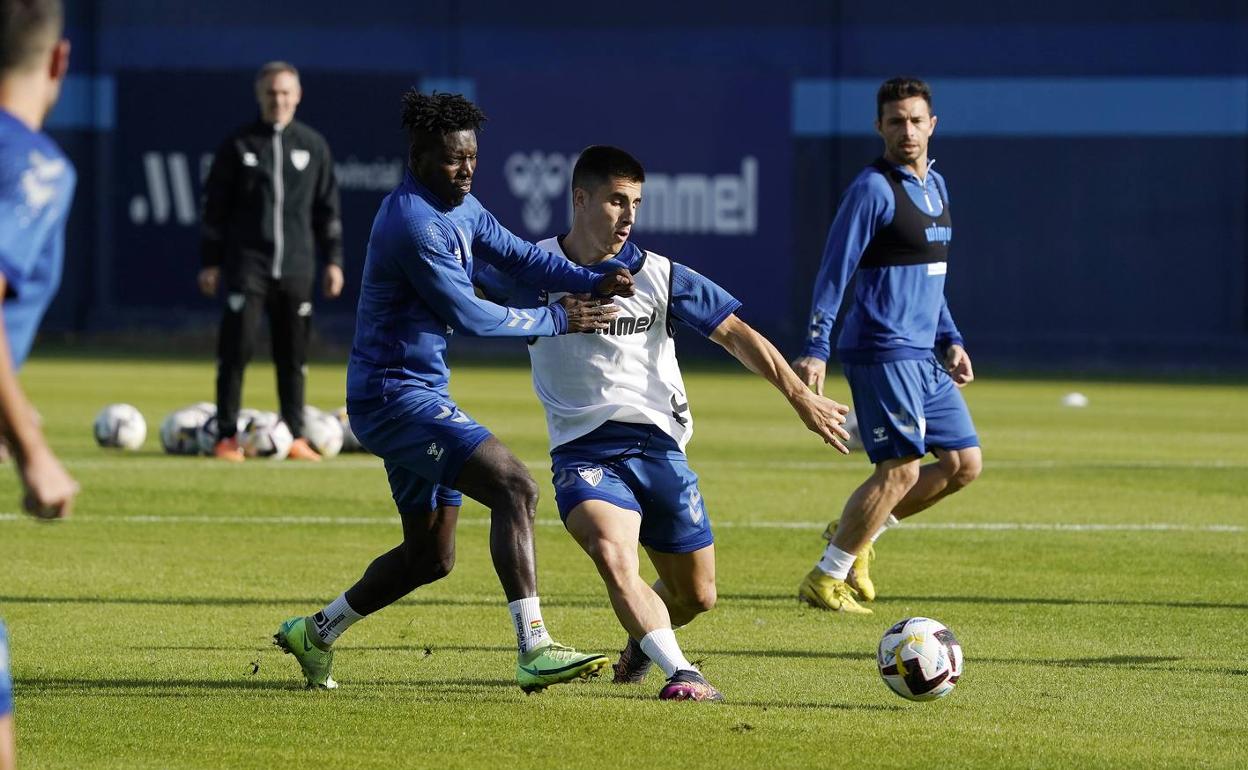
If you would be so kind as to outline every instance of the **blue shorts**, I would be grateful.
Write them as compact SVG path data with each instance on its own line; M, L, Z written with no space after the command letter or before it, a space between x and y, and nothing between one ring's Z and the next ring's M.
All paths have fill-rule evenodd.
M586 500L601 500L624 509L637 512L641 517L639 540L641 544L663 553L689 553L712 545L713 538L705 504L697 485L697 477L688 464L686 455L672 438L654 425L608 422L589 434L552 450L552 469L557 507L563 522L575 507Z
M6 628L0 620L0 718L13 713L13 697L12 682L10 672L10 662Z
M463 496L452 488L464 465L480 444L493 434L460 410L453 401L440 396L398 399L375 410L360 414L349 414L352 429L364 448L383 459L396 505L401 515L412 514L422 515L441 505L460 506Z
M979 441L965 401L947 371L934 357L869 364L844 364L844 372L849 384L863 445L872 463L908 456L923 456L932 448L953 450L979 446Z

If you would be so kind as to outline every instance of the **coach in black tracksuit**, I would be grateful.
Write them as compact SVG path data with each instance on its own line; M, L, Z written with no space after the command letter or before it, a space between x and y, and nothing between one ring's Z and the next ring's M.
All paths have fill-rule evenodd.
M320 459L302 437L306 355L318 248L325 262L323 289L326 298L338 297L343 287L341 226L338 193L329 146L318 132L293 119L301 94L297 70L282 61L263 66L255 80L261 118L236 130L217 150L205 185L202 216L202 267L198 279L201 291L212 297L223 279L226 299L218 344L217 405L221 439L214 454L227 460L242 460L235 435L244 369L253 352L262 314L268 314L282 417L297 440L290 457L300 459Z

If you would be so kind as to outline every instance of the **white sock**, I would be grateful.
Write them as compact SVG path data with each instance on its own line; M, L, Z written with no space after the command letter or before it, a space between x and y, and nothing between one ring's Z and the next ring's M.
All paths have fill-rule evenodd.
M846 552L840 549L830 542L825 549L824 553L816 567L833 578L844 580L853 564L856 558L856 554Z
M884 523L874 534L869 541L873 543L888 529L899 524L899 520L891 513L890 514Z
M523 654L548 645L553 641L548 633L541 616L540 605L540 598L533 596L510 602L508 606L516 631L518 650Z
M665 677L670 678L679 670L696 670L692 664L686 659L677 642L673 630L669 628L661 628L650 632L640 640L639 644L648 657L652 660L663 670Z
M344 593L332 601L322 610L311 616L313 633L328 647L352 625L364 617L354 611L348 604Z

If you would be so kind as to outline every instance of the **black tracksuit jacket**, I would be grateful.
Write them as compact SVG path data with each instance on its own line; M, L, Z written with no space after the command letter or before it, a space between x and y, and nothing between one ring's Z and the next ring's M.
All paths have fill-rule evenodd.
M257 120L234 131L217 150L205 185L202 209L202 266L221 266L226 291L264 292L274 279L284 284L311 287L316 274L316 252L318 247L326 262L342 266L343 256L339 197L330 150L323 136L305 124L295 120L277 132L273 125Z

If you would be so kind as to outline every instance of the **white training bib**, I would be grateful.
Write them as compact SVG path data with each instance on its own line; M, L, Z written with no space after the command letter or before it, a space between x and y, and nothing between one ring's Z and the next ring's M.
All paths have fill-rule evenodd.
M578 333L538 338L529 347L534 388L546 411L551 449L586 435L608 421L657 425L684 449L692 434L693 420L677 360L668 318L671 284L671 263L666 257L646 251L641 265L633 274L635 289L633 297L613 297L620 311L607 331L591 333ZM539 247L566 258L556 237L539 242ZM564 293L551 294L549 303L557 301Z

